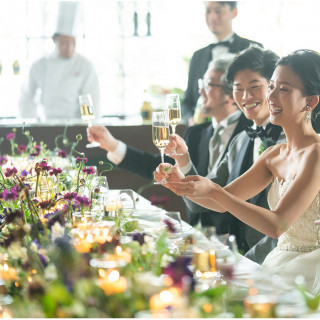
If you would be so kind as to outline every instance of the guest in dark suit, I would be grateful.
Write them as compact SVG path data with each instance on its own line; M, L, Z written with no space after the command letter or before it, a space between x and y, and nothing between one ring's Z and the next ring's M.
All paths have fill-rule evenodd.
M236 1L205 1L205 17L208 27L215 37L215 41L210 45L195 52L190 62L187 87L182 105L182 115L185 121L188 126L194 125L193 117L198 98L199 98L198 85L198 79L202 78L207 69L209 62L215 59L224 58L229 53L235 54L247 48L252 42L262 46L260 43L243 38L234 33L232 29L232 21L237 16L238 10Z
M272 125L269 121L269 110L266 98L266 91L278 58L276 54L269 50L265 50L257 46L252 46L237 55L229 67L227 75L227 79L233 84L233 96L235 101L246 117L254 122L253 128L247 128L248 132L244 131L240 133L231 141L226 155L220 163L207 177L222 186L225 186L237 178L249 168L257 158L264 142L269 145L277 143L284 142L285 138L281 127ZM260 240L259 250L252 250L249 258L258 262L262 262L264 258L276 245L276 240L270 238L266 238L263 234L234 217L229 219L228 232L236 235L238 245L240 250L244 253L255 246ZM268 208L267 197L267 191L265 190L248 201L263 207ZM186 198L184 198L190 210L200 213L208 210ZM195 166L186 175L198 174ZM258 133L253 129L257 127L259 128ZM179 193L178 189L173 188L172 190ZM157 172L154 178L159 179ZM163 172L159 166L160 172Z
M212 117L212 122L204 123L200 125L188 128L185 135L185 141L177 135L171 135L171 144L167 147L177 150L177 153L182 153L182 156L174 156L180 167L182 167L190 162L193 163L200 173L206 176L222 159L232 138L244 129L244 125L250 125L253 123L246 119L238 109L234 103L232 95L232 87L226 80L226 69L232 60L218 59L210 64L202 82L202 86L200 92L203 98L203 104L202 108L205 115ZM112 136L110 132L105 127L99 126L94 126L88 129L88 141L94 140L100 142L102 148L108 151L108 159L121 168L135 173L148 179L152 179L155 168L161 163L160 154L153 155L137 149L125 144L121 141ZM202 225L215 225L218 233L224 233L228 231L226 220L228 215L220 214L222 215L202 214L203 220ZM218 135L221 139L215 143L216 147L216 152L212 153L210 149L209 143L213 144L214 133L219 124L223 126ZM189 224L194 225L198 223L200 215L187 209ZM165 157L168 160L175 161L171 158ZM188 164L185 170L188 170Z

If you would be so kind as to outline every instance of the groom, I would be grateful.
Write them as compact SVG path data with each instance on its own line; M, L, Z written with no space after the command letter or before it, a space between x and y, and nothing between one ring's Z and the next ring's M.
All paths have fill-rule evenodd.
M257 158L262 150L272 144L284 142L285 137L281 127L272 125L269 121L269 110L266 98L266 91L271 77L275 68L278 56L271 51L263 49L257 46L252 46L238 54L229 67L227 75L227 79L233 84L233 96L236 103L248 120L253 120L254 124L252 128L248 128L235 137L231 142L225 156L218 166L211 171L207 177L219 185L224 186L234 180L247 170ZM237 219L234 217L229 222L228 229L228 233L236 235L238 246L240 251L247 254L249 258L261 264L265 257L276 245L276 240L266 237L261 233ZM196 212L202 215L213 215L222 213L204 212L208 210L198 205L186 198L184 198L188 208L193 212ZM268 208L267 197L267 189L248 201L252 203ZM196 175L198 172L197 167L193 166L187 173L182 171L186 175Z

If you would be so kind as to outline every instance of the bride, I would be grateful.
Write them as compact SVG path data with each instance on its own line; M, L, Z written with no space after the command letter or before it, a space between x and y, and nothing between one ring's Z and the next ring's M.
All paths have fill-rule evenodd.
M312 110L319 104L320 84L320 54L310 50L298 50L279 60L269 85L267 95L270 113L270 119L273 124L282 126L286 135L287 143L278 144L267 149L247 172L224 188L201 176L184 176L177 168L167 164L160 164L155 173L155 180L159 181L164 176L167 180L166 186L179 195L184 196L197 203L212 210L223 212L228 211L241 220L265 234L278 239L278 245L266 258L263 264L282 276L289 284L294 285L295 278L299 275L305 276L307 290L314 294L320 293L320 226L315 224L315 220L320 219L320 138L314 130L310 120ZM272 183L268 196L270 210L245 202L265 188Z

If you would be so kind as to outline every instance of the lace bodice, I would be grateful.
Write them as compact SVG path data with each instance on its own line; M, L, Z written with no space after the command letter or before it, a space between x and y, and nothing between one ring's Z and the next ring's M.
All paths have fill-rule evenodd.
M279 237L278 242L278 248L282 250L291 251L310 252L320 247L320 227L314 224L314 220L320 219L320 191L306 211L300 216L288 230ZM276 178L272 184L268 194L268 202L271 209L274 209L289 186L293 179L290 179L286 181L280 181Z

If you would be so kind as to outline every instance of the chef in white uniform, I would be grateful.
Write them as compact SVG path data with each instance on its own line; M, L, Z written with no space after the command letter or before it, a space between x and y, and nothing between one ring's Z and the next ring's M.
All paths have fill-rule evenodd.
M99 102L100 104L98 77L91 62L75 51L77 30L78 29L81 6L79 2L68 2L59 2L58 18L56 30L52 38L55 45L55 51L33 63L31 67L27 78L21 89L21 93L19 101L19 117L24 118L38 118L44 121L52 119L81 119L78 97L83 94L91 94L96 118L100 115Z

